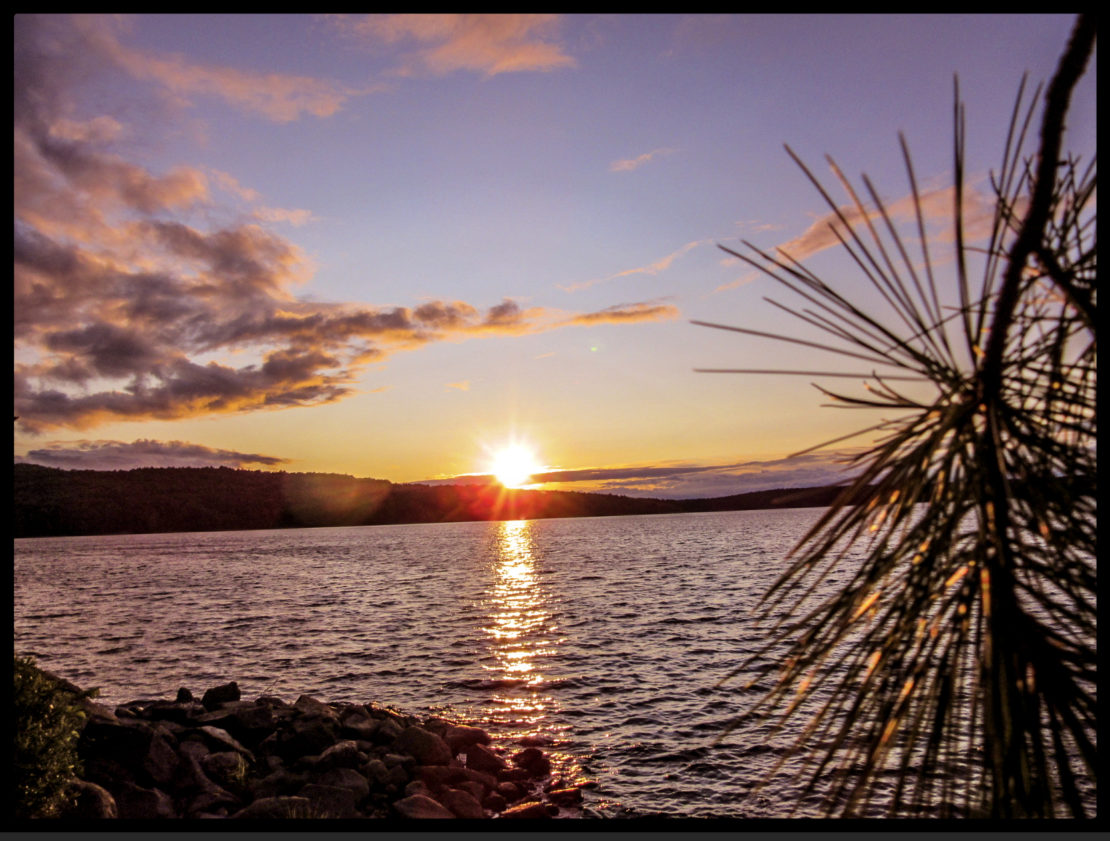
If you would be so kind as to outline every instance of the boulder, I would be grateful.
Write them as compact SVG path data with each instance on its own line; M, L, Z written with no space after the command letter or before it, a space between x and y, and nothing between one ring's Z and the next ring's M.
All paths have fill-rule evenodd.
M455 814L436 801L425 795L415 794L396 801L393 805L394 810L403 818L420 819L445 818L455 818Z
M347 819L357 817L356 796L351 789L337 786L314 783L308 783L297 794L302 797L307 798L313 805L312 813L314 817Z
M460 725L456 726L449 726L446 730L444 737L453 755L464 752L467 747L474 744L489 745L492 740L487 732L477 727Z
M468 819L481 819L487 817L481 804L471 793L455 788L444 788L439 794L436 799L457 817Z
M368 758L358 748L355 742L351 740L341 740L330 747L320 754L313 767L321 772L336 767L345 767L352 768L360 766Z
M125 819L149 820L154 819L172 819L177 817L173 802L169 795L159 789L146 788L127 782L121 782L112 791L118 810L119 817Z
M513 764L526 770L532 777L540 777L545 776L551 772L551 764L549 759L542 751L535 747L528 747L513 755L512 760Z
M417 726L410 726L401 732L393 746L394 750L412 755L419 765L446 765L452 758L452 754L445 741L440 737L429 731Z
M501 813L500 817L510 819L527 819L550 818L551 816L543 803L531 801L513 806Z
M222 704L226 702L239 701L241 697L240 689L236 681L231 682L208 689L204 694L201 702L205 709L211 711L216 709Z
M299 796L275 796L256 800L244 808L232 814L231 819L277 819L300 818L308 817L311 813L311 802L308 798Z
M83 820L119 818L118 808L114 798L108 790L94 783L82 780L73 780L68 787L68 794L72 799L72 806L60 817L68 819L79 819Z
M466 767L492 775L496 775L507 768L507 763L503 759L484 747L480 744L471 744L466 750Z
M316 783L348 789L354 794L356 802L360 801L369 795L370 787L367 779L353 768L332 768L312 779Z

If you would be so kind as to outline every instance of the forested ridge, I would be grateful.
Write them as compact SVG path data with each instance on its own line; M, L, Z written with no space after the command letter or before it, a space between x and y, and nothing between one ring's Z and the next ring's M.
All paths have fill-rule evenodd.
M14 537L24 537L284 528L672 513L761 508L829 505L840 489L835 487L764 491L712 499L670 500L630 497L610 494L555 491L507 490L495 484L421 485L336 474L275 472L203 467L142 468L123 471L68 470L21 463L14 465Z

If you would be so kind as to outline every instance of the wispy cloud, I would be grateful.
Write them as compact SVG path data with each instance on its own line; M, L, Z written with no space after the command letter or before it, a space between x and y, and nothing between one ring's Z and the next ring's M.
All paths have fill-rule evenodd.
M834 451L830 450L783 458L708 464L685 462L549 470L532 476L533 484L548 489L620 494L630 496L678 499L708 498L767 490L825 486L843 482L852 476L846 465L853 451L846 450ZM484 483L491 479L487 475L468 474L426 481L427 484L451 484Z
M446 388L462 391L468 391L470 388L470 380L463 380L461 381L447 383Z
M488 77L504 73L535 71L549 71L576 66L576 61L557 40L560 16L548 14L374 14L358 17L343 15L332 17L333 23L343 31L378 44L396 45L404 50L394 71L400 75L441 75L461 70L481 73Z
M89 440L52 444L29 451L26 456L16 457L14 461L68 469L109 470L123 470L138 467L204 467L223 466L237 468L275 467L287 463L288 459L260 454L220 449L179 441L162 441L140 439L129 443L107 440Z
M553 488L581 486L582 490L664 498L701 498L783 488L815 487L844 481L848 475L845 468L846 452L821 451L796 457L717 464L679 463L549 471L534 477L534 481Z
M608 276L566 285L559 285L559 288L567 292L573 292L625 277L640 275L655 276L669 269L676 260L697 247L711 243L710 239L704 239L689 242L667 255L649 264L624 270Z
M629 172L635 170L648 163L654 159L661 156L671 154L676 150L669 148L659 148L633 158L617 160L610 164L609 170L613 172Z
M212 96L277 122L293 121L306 114L317 117L328 117L336 113L349 98L381 89L380 85L357 90L333 81L305 76L264 72L250 72L231 67L190 62L179 55L161 55L127 46L119 36L126 31L126 20L113 16L81 16L74 19L75 28L83 37L85 48L92 49L109 59L136 79L152 82L183 101L192 96Z
M850 241L850 233L846 230L845 221L870 244L869 223L885 238L888 233L877 206L865 204L862 209L853 203L844 205L819 217L801 234L766 251L772 254L785 255L800 262L830 248L839 246L842 238ZM931 245L953 242L952 224L955 201L954 187L948 186L924 190L919 193L919 206ZM981 189L982 185L970 182L965 185L962 213L965 234L969 241L988 235L994 212L994 196ZM912 194L907 194L890 201L883 201L886 211L893 224L901 227L900 234L904 241L912 243L918 240L916 205ZM761 275L753 269L734 281L718 286L715 291L719 292L745 285ZM756 258L755 254L736 247L737 252ZM945 255L934 253L932 259L943 260Z

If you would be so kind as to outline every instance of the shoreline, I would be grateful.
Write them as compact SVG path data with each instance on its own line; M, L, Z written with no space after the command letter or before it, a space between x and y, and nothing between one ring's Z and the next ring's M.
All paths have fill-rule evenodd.
M69 791L75 802L59 819L183 820L206 819L289 820L294 819L546 819L590 816L582 807L582 785L553 776L551 758L536 746L510 752L496 745L487 731L434 716L419 717L373 703L325 702L304 694L292 703L271 695L243 701L236 681L211 687L198 699L186 688L179 689L176 699L142 699L111 707L87 697L72 683L51 674L63 690L76 696L86 718L77 745L84 769Z

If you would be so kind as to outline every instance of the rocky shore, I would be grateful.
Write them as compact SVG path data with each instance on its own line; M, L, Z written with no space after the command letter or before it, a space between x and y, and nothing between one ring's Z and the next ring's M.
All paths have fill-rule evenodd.
M552 776L551 759L537 747L510 752L495 747L489 734L480 728L460 725L435 717L418 718L373 704L326 703L304 694L292 704L270 695L243 701L238 685L234 682L208 689L199 700L182 688L174 700L138 700L113 708L82 698L86 719L77 747L85 770L73 786L76 804L65 817L143 819L325 819L392 818L519 819L581 816L581 789Z

